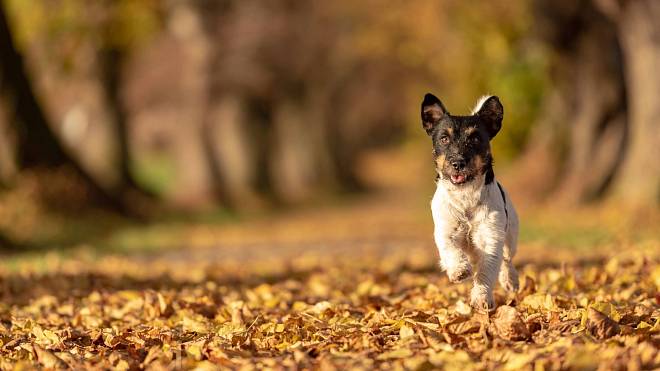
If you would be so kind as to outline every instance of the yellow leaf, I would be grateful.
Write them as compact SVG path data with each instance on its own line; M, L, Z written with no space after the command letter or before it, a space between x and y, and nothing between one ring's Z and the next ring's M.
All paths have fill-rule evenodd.
M618 271L620 264L619 260L617 258L613 258L609 260L605 266L605 271L611 276L615 276Z
M621 318L620 314L612 304L607 302L597 302L589 306L590 307L607 316L614 321L619 322Z
M131 369L129 364L126 360L122 359L118 361L116 365L114 365L114 369L117 370L123 371Z
M427 358L423 356L415 356L413 357L407 358L403 361L405 369L414 370L421 370L426 369L423 365L427 362Z
M196 319L184 315L182 326L184 331L188 332L207 333L209 332L208 324Z
M443 367L443 369L466 369L463 367L458 368L456 366L468 364L472 362L469 354L462 350L454 350L450 348L442 350L438 352L434 352L430 353L429 357L429 361L434 365Z
M165 313L167 308L167 303L163 295L159 292L157 295L158 302L160 311L161 313Z
M587 310L582 308L581 308L577 310L581 313L580 320L580 325L572 330L572 333L577 333L585 330L586 329L587 319Z
M641 321L636 327L635 329L637 330L650 329L653 327L648 323L644 321Z
M46 338L52 344L56 344L60 342L61 341L58 335L53 332L53 331L46 329L42 331L44 332L43 333Z
M213 371L218 369L218 365L213 364L212 362L206 361L202 361L198 363L197 363L192 370L195 371Z
M550 294L536 293L524 297L520 305L534 310L556 310L557 308L553 297Z
M463 301L464 300L460 300L456 302L455 309L457 313L464 315L470 315L472 311L472 307L468 304Z
M411 350L407 348L400 348L398 349L397 349L380 354L377 358L379 360L395 359L406 358L410 357L413 354Z
M202 356L202 349L201 344L195 343L191 344L186 347L186 353L198 361L201 360Z
M399 335L401 339L404 339L412 336L415 334L414 330L410 327L406 325L402 325L399 331Z
M416 322L417 325L424 327L431 330L438 330L440 326L438 324L426 322Z
M235 333L245 330L245 326L243 325L236 325L230 322L223 324L219 326L216 332L217 335L222 337L226 337Z
M374 285L373 281L369 279L358 284L356 291L357 294L361 296L368 295L371 290L372 286Z
M534 353L530 354L524 353L520 354L516 353L512 353L509 357L504 367L504 370L520 370L525 369L525 366L529 365L533 361L536 356Z
M564 286L565 290L569 291L573 291L577 286L577 284L573 275L570 275L570 276L566 278L564 282Z
M290 343L285 341L279 343L274 347L281 351L283 351L289 348L290 347Z
M34 344L33 349L39 362L46 368L55 369L60 369L68 367L65 362L50 351L42 348L38 345Z
M295 311L302 311L306 310L309 306L307 303L300 301L295 301L292 306L292 309Z
M656 265L651 274L652 279L656 287L656 290L660 290L660 265Z
M654 333L660 333L660 318L656 318L655 324L650 328L649 332Z
M320 313L321 313L332 307L332 305L330 302L326 301L322 301L317 303L312 307L313 312Z
M43 332L43 330L40 326L36 325L32 327L31 331L34 336L35 336L36 340L38 343L42 343L47 342L47 340Z

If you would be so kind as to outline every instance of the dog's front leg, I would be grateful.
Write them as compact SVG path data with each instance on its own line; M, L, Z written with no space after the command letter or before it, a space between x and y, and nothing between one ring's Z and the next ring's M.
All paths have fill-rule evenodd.
M457 220L447 209L445 195L441 188L438 187L431 203L431 208L434 225L434 238L440 257L440 265L442 269L446 271L450 281L454 283L460 282L469 278L473 275L470 262L466 254L467 242L467 233Z
M446 226L436 224L434 235L435 241L439 252L440 260L440 264L443 270L446 270L449 280L453 283L457 283L465 280L473 276L471 264L465 252L467 243L465 237L459 234L453 229L447 230Z
M478 255L478 261L474 278L474 284L471 293L471 304L475 309L489 311L494 309L495 305L493 295L493 290L499 273L503 258L504 233L502 233L502 228L498 222L493 220L487 220L476 225L472 236L472 240L475 246L475 251Z

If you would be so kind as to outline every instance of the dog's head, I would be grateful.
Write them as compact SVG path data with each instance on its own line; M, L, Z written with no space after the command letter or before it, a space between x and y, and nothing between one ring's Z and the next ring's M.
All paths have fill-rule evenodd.
M501 127L503 118L503 107L497 96L484 97L480 100L470 116L454 116L449 113L439 99L431 94L426 94L422 103L421 110L422 124L428 135L432 138L433 150L437 173L442 181L448 181L457 186L469 183L485 175L487 184L492 176L492 158L490 146L490 141L497 134Z

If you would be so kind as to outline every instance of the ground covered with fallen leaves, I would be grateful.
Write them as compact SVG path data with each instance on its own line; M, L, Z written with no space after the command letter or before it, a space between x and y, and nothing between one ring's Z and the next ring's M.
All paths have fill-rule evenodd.
M526 238L515 261L521 273L521 291L508 297L499 287L496 292L497 310L489 315L474 313L467 304L469 284L451 285L439 269L426 210L406 210L377 202L326 211L309 211L228 226L200 225L178 229L175 245L165 250L136 253L97 254L87 246L74 247L66 253L40 254L1 265L0 275L0 369L52 368L153 369L462 369L651 369L660 367L660 245L656 236L633 240L620 238L579 248Z

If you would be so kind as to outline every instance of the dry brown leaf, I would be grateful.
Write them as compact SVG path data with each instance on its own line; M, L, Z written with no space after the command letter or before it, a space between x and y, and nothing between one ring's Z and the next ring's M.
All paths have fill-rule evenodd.
M600 312L595 309L590 307L587 312L587 322L586 327L589 332L595 337L599 339L605 339L613 336L619 334L620 330L620 326L616 322Z
M526 324L525 324L515 308L506 305L498 307L494 316L493 321L497 334L503 339L517 341L530 339L530 334Z
M463 322L453 323L447 326L448 331L453 334L457 335L461 335L473 333L476 333L480 331L482 325L479 321L470 319Z
M65 362L50 351L45 349L38 345L34 343L33 349L38 361L46 368L55 369L61 369L68 368L68 366Z

